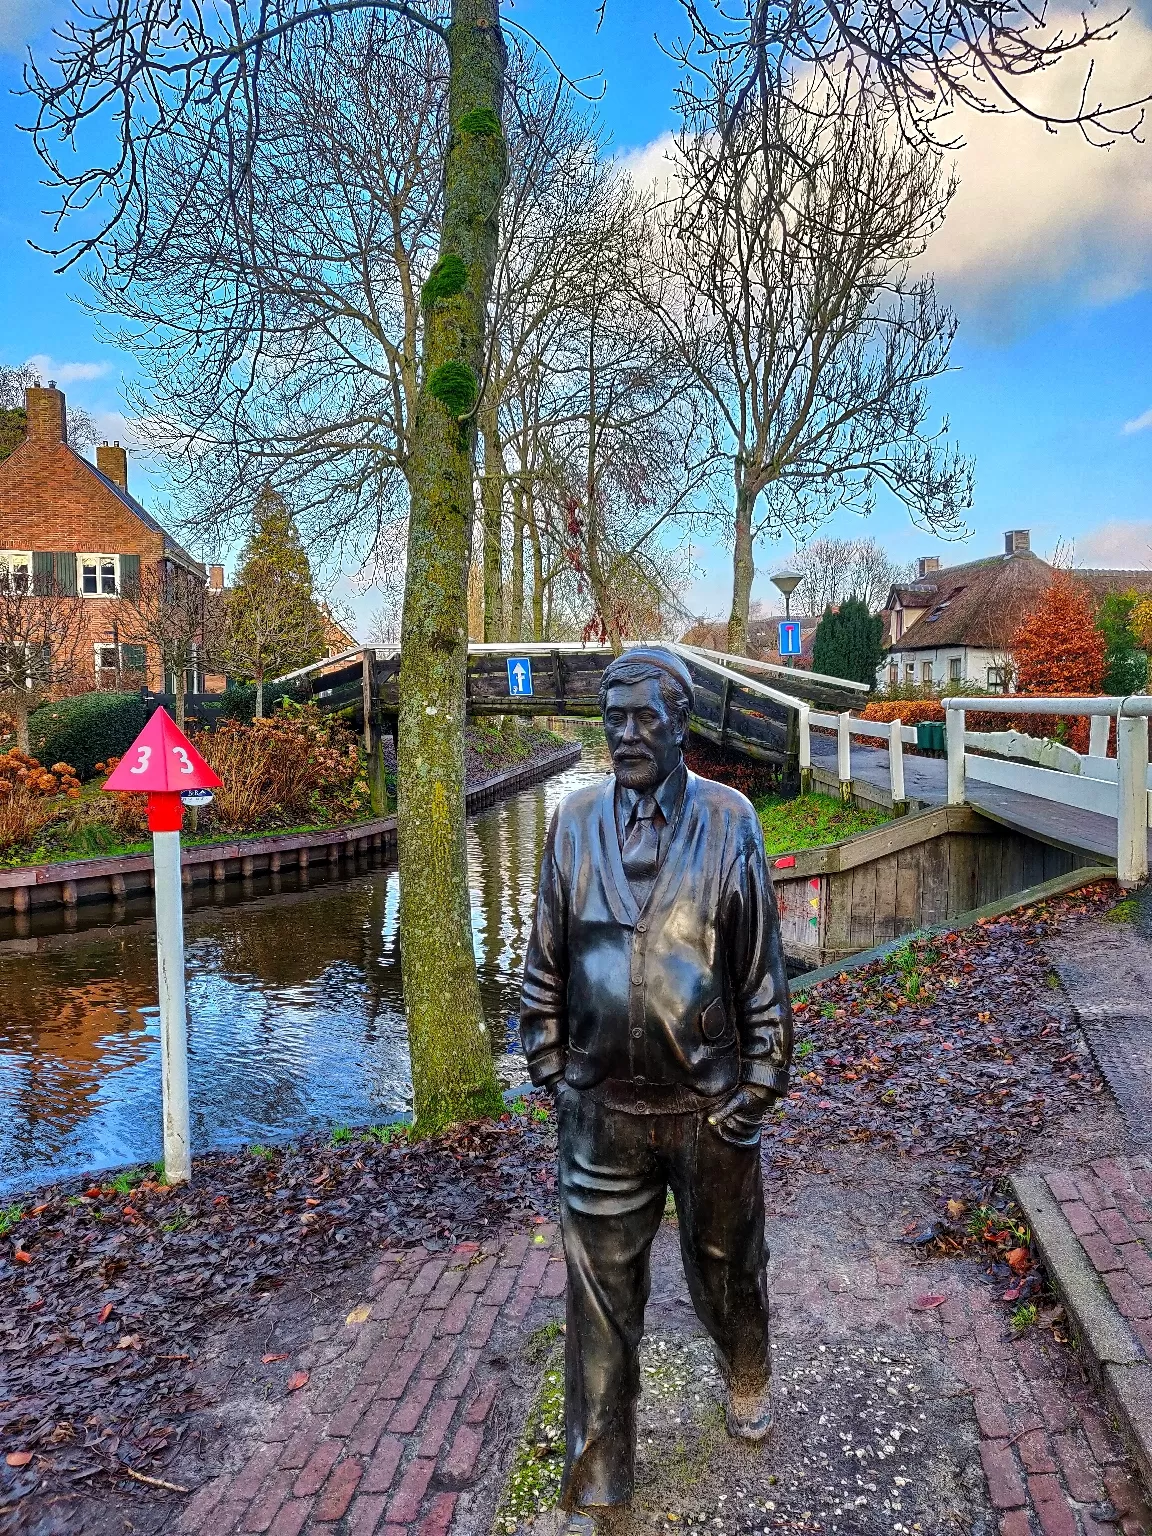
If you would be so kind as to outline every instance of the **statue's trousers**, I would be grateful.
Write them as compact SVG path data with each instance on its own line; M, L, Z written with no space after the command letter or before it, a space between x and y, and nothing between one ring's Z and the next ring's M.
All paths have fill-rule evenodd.
M557 1099L561 1217L567 1268L566 1385L566 1457L561 1498L566 1508L623 1504L632 1497L636 1402L639 1389L639 1347L650 1284L649 1250L663 1217L668 1187L675 1196L684 1269L696 1313L714 1342L726 1383L742 1394L763 1391L770 1373L764 1208L759 1146L740 1147L723 1140L702 1113L632 1114L605 1105L594 1090L582 1092L562 1084Z

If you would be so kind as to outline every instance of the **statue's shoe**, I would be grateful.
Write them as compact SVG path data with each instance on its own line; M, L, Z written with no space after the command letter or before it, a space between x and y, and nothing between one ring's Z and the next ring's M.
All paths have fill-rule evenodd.
M749 1394L730 1393L726 1409L726 1424L728 1432L733 1437L756 1443L763 1441L772 1430L774 1418L770 1386L766 1386L761 1392Z

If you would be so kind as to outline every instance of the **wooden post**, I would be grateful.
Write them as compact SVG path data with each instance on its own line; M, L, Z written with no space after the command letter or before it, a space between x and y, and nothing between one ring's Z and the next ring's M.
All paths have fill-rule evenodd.
M1088 752L1089 757L1107 758L1108 748L1111 717L1106 715L1093 715L1090 719L1090 732Z
M947 727L947 804L952 805L964 805L966 789L965 778L965 746L966 718L965 711L958 709L948 709L946 713Z
M798 755L800 779L800 791L802 795L811 793L812 779L810 721L810 704L800 701L797 712L799 740Z
M191 1176L190 1131L181 867L179 831L157 831L153 833L155 884L155 909L161 1043L164 1171L167 1184L187 1183Z
M905 814L908 808L905 794L902 731L902 723L898 718L890 722L889 739L890 785L894 814L898 816Z
M838 714L837 741L837 768L841 800L847 803L851 798L851 742L850 729L851 711L845 711Z
M1147 846L1148 822L1148 720L1147 716L1125 717L1117 719L1118 810L1117 821L1117 880L1123 886L1136 886L1146 879L1149 870Z

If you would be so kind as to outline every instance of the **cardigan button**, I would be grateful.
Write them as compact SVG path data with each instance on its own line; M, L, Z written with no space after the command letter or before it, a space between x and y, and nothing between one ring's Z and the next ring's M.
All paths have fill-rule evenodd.
M632 1038L638 1040L643 1038L644 1031L640 1028L633 1028L631 1032Z
M648 925L644 922L638 922L635 926L635 931L640 934L646 934Z

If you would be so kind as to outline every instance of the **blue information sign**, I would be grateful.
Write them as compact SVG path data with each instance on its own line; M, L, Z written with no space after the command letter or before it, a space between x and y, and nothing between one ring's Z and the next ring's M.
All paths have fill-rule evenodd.
M509 657L507 661L508 679L508 689L510 696L533 696L533 686L531 660L527 657Z
M779 654L783 656L798 656L802 653L801 630L800 620L782 620L779 624Z

